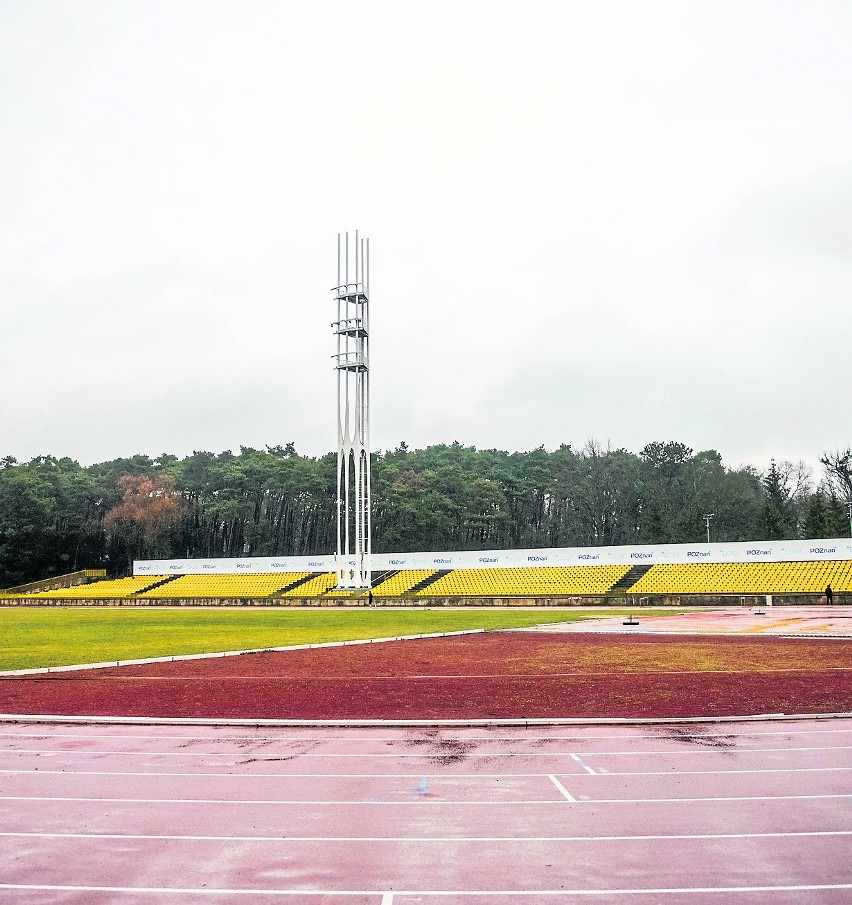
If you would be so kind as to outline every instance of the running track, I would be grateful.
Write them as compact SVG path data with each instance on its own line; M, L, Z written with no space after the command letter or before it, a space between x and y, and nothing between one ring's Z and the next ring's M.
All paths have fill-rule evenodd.
M31 725L0 722L0 902L63 903L268 902L384 905L616 901L634 903L844 903L852 901L852 719L839 719L679 725L440 729L251 728L188 726Z

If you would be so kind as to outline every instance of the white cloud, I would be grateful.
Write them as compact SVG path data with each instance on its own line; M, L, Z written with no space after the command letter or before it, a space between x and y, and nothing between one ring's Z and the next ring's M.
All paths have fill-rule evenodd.
M842 4L492 2L161 3L36 3L0 6L0 307L0 379L5 390L0 452L23 458L48 451L94 462L111 456L286 442L314 455L331 449L334 433L330 287L334 280L336 232L358 227L373 240L373 442L377 448L447 441L520 449L602 437L635 450L652 440L674 438L697 448L715 446L730 463L806 457L849 443L852 404L841 390L851 329L849 240L852 143L852 13Z

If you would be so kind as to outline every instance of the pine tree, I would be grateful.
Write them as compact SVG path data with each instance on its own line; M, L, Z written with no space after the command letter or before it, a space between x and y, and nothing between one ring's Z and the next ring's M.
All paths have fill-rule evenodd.
M773 458L768 471L762 481L765 499L764 504L764 520L765 540L786 539L789 535L789 524L787 514L787 496L782 475Z

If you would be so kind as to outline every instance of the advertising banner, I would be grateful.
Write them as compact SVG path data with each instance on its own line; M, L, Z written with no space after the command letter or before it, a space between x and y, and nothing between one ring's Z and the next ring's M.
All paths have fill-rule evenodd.
M852 560L852 538L837 539L778 541L757 541L744 543L656 545L534 549L530 550L391 553L372 553L372 571L415 569L501 568L527 566L628 565L657 564L770 562ZM215 559L147 560L134 562L133 575L206 574L254 574L276 572L331 572L337 569L335 554L319 556L222 558ZM347 567L357 568L353 558Z

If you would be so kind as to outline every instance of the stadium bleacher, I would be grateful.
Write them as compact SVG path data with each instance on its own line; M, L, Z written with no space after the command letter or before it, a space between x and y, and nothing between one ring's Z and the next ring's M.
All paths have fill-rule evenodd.
M235 597L239 598L268 597L300 578L307 577L310 573L262 573L258 574L245 574L183 575L138 596L167 599L194 598L220 598ZM149 576L148 585L152 583Z
M28 596L39 598L84 599L111 598L119 599L130 597L152 584L158 577L146 576L144 577L132 577L108 580L97 580L90 583L67 588L35 592Z
M402 596L409 592L416 585L436 574L436 570L428 569L420 570L401 570L378 582L372 590L374 597L391 597Z
M373 598L378 600L399 598L412 600L482 598L552 598L696 595L731 596L798 594L821 595L829 584L836 593L852 593L852 560L831 561L659 564L636 567L626 565L526 566L492 568L410 569L374 574ZM336 590L336 573L302 571L247 574L149 575L108 580L94 575L88 584L16 594L21 599L90 600L105 599L177 600L182 599L337 599L341 601L369 596L363 591Z
M624 575L629 571L629 566L559 566L553 567L523 567L456 569L451 571L423 589L416 592L418 596L480 597L527 596L599 596L604 594Z
M311 598L323 596L335 586L337 581L336 573L330 572L324 573L312 573L310 579L296 587L275 596L300 598Z
M835 592L852 592L852 561L819 561L814 562L756 563L684 564L656 564L628 589L627 593L638 595L675 594L748 595L756 594L813 593L821 594L829 584Z

